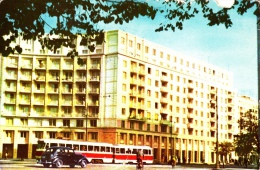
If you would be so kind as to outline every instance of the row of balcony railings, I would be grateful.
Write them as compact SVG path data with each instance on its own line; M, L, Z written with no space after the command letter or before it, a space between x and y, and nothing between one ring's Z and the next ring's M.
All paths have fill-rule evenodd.
M59 91L59 89L61 90L61 93L71 93L72 95L73 91L76 93L86 93L86 89L84 88L79 88L75 89L69 88L48 88L47 89L47 90L44 90L47 88L41 88L37 88L33 90L32 89L31 87L22 87L21 89L20 87L20 92L26 92L31 93L29 92L40 93L45 93L45 91L47 92L48 93L58 93ZM7 92L12 91L10 92L15 92L17 91L16 86L12 86L14 87L9 87L5 88L6 93ZM99 91L99 88L94 88L89 90L89 93L97 93L98 95Z
M36 64L33 68L33 64L31 63L21 64L20 68L23 69L35 69L44 70L48 68L48 69L53 70L59 70L61 69L60 65L55 63L56 64L50 64L47 66L44 61L44 63ZM62 69L65 70L72 70L74 69L73 63L71 62L69 63L63 63L62 65ZM9 68L17 68L18 70L18 62L9 62L6 67ZM81 64L83 65L77 65L75 68L75 69L79 69L86 70L87 68L87 65L85 64ZM92 64L92 65L88 67L90 69L100 69L100 64Z
M17 112L11 111L6 111L1 115L8 116L14 116L27 117L31 116L32 117L54 117L52 118L58 117L62 117L64 118L71 117L86 118L86 113L78 112L59 112L61 113L53 112L35 112L25 112L21 110ZM87 118L91 119L92 118L99 118L99 113L87 113Z
M60 103L58 99L56 100L49 100L49 98L47 102L46 103L44 99L37 99L32 101L28 99L21 99L23 100L19 100L18 104L23 105L45 105L58 106L59 104L59 103L63 106L72 106L74 102L75 107L76 106L78 105L81 106L86 106L86 101L84 100L61 100L61 102ZM12 98L5 98L4 103L7 104L16 104L16 99ZM93 101L88 103L88 106L99 106L99 101Z

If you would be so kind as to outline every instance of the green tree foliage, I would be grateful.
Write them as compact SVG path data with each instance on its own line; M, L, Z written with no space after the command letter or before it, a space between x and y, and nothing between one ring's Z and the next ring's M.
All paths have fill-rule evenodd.
M160 0L156 1L134 0L0 0L0 52L4 57L15 52L22 53L22 48L17 44L13 46L11 44L19 35L25 40L31 39L40 41L42 48L47 48L55 52L62 46L68 47L72 49L68 56L72 57L77 56L76 46L74 42L76 36L82 36L81 45L87 45L92 52L96 47L91 42L102 42L104 38L102 32L104 31L98 26L100 23L105 24L113 23L118 24L122 24L127 23L138 17L143 16L153 19L158 15L163 15L165 19L158 27L155 31L163 31L179 29L183 29L183 22L192 18L198 15L202 15L207 20L209 26L224 24L227 28L231 26L232 22L228 13L231 9L242 15L249 9L257 6L257 2L248 0L236 1L235 5L229 9L225 9L219 8L215 10L209 0ZM258 9L254 12L258 16ZM54 39L53 34L57 35Z
M240 132L237 136L235 140L235 151L238 155L239 156L247 158L250 154L252 154L256 152L258 152L259 148L258 129L258 124L257 113L256 113L252 110L248 110L250 111L245 112L240 118L238 122L239 124Z

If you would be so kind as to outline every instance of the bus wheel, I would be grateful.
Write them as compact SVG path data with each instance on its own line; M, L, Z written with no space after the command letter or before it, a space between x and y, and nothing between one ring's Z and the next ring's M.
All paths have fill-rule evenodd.
M43 164L44 167L47 168L51 165L49 164Z
M86 160L82 160L80 164L81 168L85 168L87 165L87 161Z

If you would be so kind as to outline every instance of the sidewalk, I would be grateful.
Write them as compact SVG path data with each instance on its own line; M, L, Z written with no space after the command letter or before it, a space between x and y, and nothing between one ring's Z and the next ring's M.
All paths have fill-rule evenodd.
M35 163L36 164L37 163L36 159L24 159L22 162L22 160L18 158L16 159L0 159L0 164L34 164Z

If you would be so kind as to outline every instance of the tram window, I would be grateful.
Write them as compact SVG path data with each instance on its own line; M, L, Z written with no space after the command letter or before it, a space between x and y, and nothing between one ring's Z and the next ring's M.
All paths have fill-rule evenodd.
M105 147L103 146L101 146L101 152L105 152Z
M147 150L149 151L149 155L151 155L151 150Z
M106 152L110 152L110 147L106 147Z
M86 145L81 145L80 148L80 150L86 151L87 148Z
M79 145L73 145L74 150L79 150Z
M116 148L116 153L119 153L119 148Z
M60 142L59 146L65 146L65 144L61 143Z
M95 147L94 151L99 152L99 146L95 146L94 149Z
M93 151L93 146L88 145L90 146L88 146L88 151Z
M143 154L148 154L148 150L144 149L143 150Z
M66 144L66 147L72 148L72 144Z
M133 154L137 154L137 149L133 149L132 155Z
M127 149L126 153L131 154L131 151L128 147L128 151Z
M125 148L120 148L120 153L126 154L125 153Z
M51 148L53 146L57 146L57 143L50 143Z

